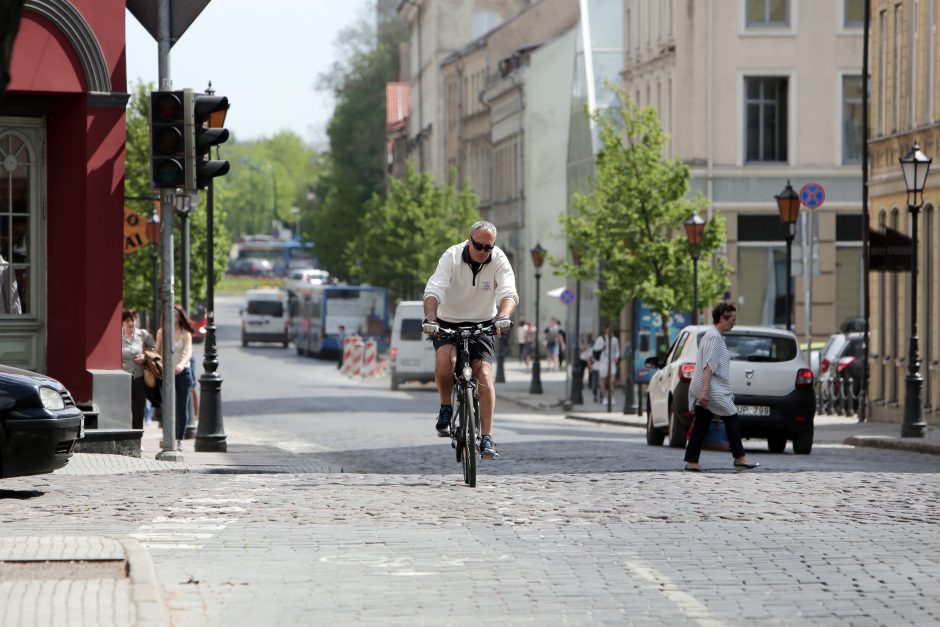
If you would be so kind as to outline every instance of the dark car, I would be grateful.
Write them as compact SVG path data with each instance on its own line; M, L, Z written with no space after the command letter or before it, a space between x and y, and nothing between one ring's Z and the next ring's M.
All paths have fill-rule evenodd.
M67 389L55 379L32 372L0 365L0 478L48 473L65 466L71 456L76 440L84 436L84 414L75 404Z
M227 273L233 275L264 276L271 276L275 273L273 265L269 260L261 258L239 258L229 261Z
M832 367L834 371L832 381L834 397L841 401L835 409L848 413L849 407L846 407L846 402L853 406L858 397L861 387L864 344L864 333L853 333L848 335L848 339L839 353L835 362Z

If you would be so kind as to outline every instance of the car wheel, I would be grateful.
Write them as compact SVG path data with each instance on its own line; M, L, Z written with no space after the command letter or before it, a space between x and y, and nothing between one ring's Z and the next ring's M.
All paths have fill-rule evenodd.
M654 427L652 421L651 411L649 397L646 397L646 404L647 424L646 433L646 440L648 445L655 446L661 446L664 441L666 433L663 429Z
M679 416L674 410L674 404L670 401L668 410L670 418L668 431L669 439L669 446L673 448L680 448L684 449L686 445L687 430L683 429L679 421Z
M786 447L787 439L785 435L776 435L768 437L768 450L772 453L783 453Z
M795 454L807 455L811 453L813 445L814 435L814 430L812 429L799 433L793 435L793 449Z

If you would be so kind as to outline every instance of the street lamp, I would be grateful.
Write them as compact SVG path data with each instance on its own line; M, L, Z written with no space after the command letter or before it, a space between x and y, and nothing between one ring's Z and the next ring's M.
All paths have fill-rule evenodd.
M792 244L795 234L796 224L800 209L800 199L788 180L787 185L781 193L775 196L781 221L786 227L786 330L791 331L792 292L791 277L790 277L792 261Z
M545 254L545 249L541 247L540 243L537 243L535 247L530 251L532 261L535 271L536 288L535 293L535 354L532 369L532 377L529 392L531 394L542 394L543 392L540 376L539 333L540 326L539 317L540 289L541 268L544 262Z
M574 350L570 349L571 343L569 342L565 349L569 351L569 360L572 365L572 383L570 393L570 401L572 405L579 405L583 404L582 384L583 380L583 375L580 357L581 347L580 343L581 339L580 332L580 307L581 295L580 278L576 278L575 299L576 297L575 318L575 327ZM576 246L572 244L570 251L573 263L580 268L581 260L580 252Z
M699 322L699 313L698 290L697 266L700 253L700 246L702 242L705 226L707 221L700 216L696 211L683 223L690 246L691 255L693 262L693 301L692 324L696 326Z
M910 331L908 365L906 384L904 415L901 432L901 437L925 437L927 425L924 420L922 397L923 378L920 372L920 361L917 332L917 296L918 238L918 215L924 203L923 195L928 173L932 159L926 157L920 150L919 144L915 143L911 151L905 156L899 159L904 177L907 194L907 207L911 215L911 276Z

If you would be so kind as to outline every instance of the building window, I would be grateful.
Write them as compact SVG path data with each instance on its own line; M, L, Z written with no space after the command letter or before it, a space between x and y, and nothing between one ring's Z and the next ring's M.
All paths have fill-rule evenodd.
M842 144L842 164L851 164L860 163L862 158L862 135L863 131L862 104L862 96L863 82L861 76L843 76L842 110L842 127L843 131Z
M786 282L787 278L785 238L784 228L777 215L742 215L737 216L738 230L736 284L739 307L738 316L740 324L759 325L786 325Z
M865 0L843 0L843 23L846 28L860 28L864 26L864 14Z
M6 133L0 136L0 315L14 315L31 314L29 292L32 276L31 250L30 241L32 223L31 206L36 202L32 196L37 166L30 148L17 133Z
M902 4L896 4L894 12L894 25L893 68L894 70L892 79L893 87L893 104L894 110L892 131L896 131L900 129L900 114L901 108L900 104L901 90L901 62L902 32L903 28L902 21Z
M789 0L746 0L746 23L747 27L785 27L789 25Z
M886 132L886 102L887 80L886 76L887 60L887 32L886 11L879 12L879 46L878 69L878 132L883 136Z
M787 153L788 79L784 77L750 77L745 79L746 100L745 105L746 127L745 131L746 151L746 162L787 162Z
M498 12L491 10L486 10L476 9L473 15L473 30L472 38L475 39L492 30L498 26L502 21Z
M857 214L836 216L836 297L835 301L836 321L840 325L845 319L863 316L862 283L864 274L863 267L862 216Z

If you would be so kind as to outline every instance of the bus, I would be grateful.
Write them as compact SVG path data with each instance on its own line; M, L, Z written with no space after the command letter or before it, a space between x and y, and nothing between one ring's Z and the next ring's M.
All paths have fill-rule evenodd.
M288 274L289 270L298 267L317 267L317 260L312 253L312 242L301 242L295 239L289 240L279 240L266 236L248 236L232 244L229 255L231 262L240 259L264 259L271 263L274 276L284 276Z
M288 289L291 340L294 344L298 355L328 356L337 354L342 348L339 341L340 325L345 326L346 335L357 334L365 339L376 340L380 352L387 350L389 330L388 297L386 288L360 285L334 285L322 284Z

